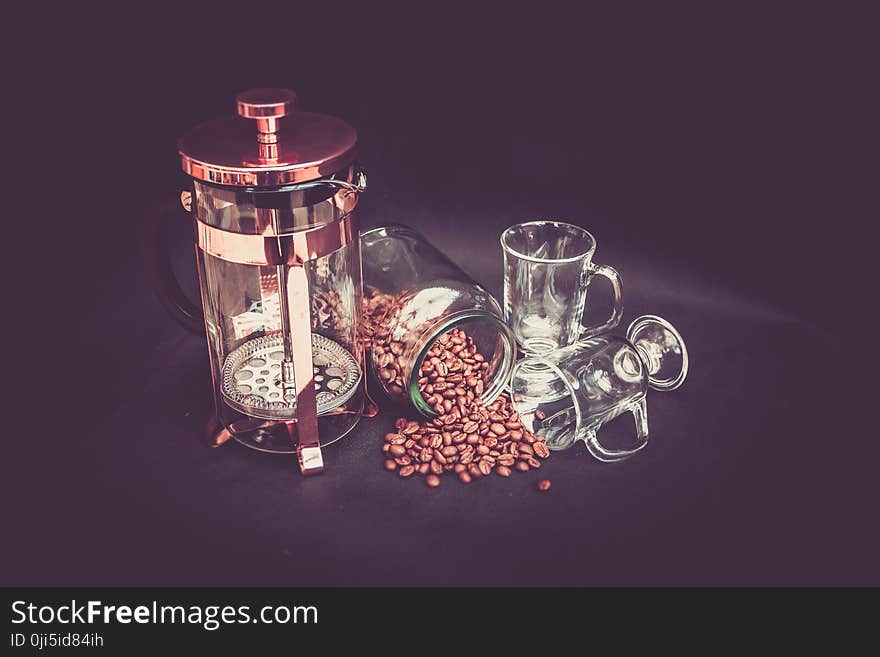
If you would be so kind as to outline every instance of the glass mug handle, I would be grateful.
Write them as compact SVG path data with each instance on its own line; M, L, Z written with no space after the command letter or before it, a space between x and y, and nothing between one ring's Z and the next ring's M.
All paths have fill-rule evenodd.
M590 283L592 278L597 275L606 278L611 284L613 293L612 312L608 320L602 324L590 327L581 325L580 332L580 339L587 338L610 331L618 325L623 314L622 293L622 285L619 273L612 267L605 265L598 265L591 262L584 272L585 276L582 285L586 288Z
M648 436L646 397L642 396L641 400L633 405L628 409L632 414L635 421L637 438L637 444L632 449L610 450L602 446L598 439L597 430L590 430L584 438L589 453L598 460L605 462L621 461L633 455L641 450L647 445Z

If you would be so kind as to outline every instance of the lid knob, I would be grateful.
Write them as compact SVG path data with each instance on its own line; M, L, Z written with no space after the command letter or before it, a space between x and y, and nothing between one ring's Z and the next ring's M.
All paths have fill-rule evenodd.
M257 138L259 149L259 159L261 163L268 163L277 162L279 156L278 147L278 132L281 128L278 120L295 111L296 95L293 91L282 88L260 88L242 92L236 96L237 111L240 117L256 120L258 133Z

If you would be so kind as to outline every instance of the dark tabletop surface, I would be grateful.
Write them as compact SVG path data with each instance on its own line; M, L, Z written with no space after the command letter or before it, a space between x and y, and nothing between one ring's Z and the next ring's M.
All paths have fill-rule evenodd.
M841 48L805 29L794 30L790 13L718 20L707 11L697 24L673 20L663 31L648 15L628 16L613 33L603 21L564 25L551 13L502 29L494 14L478 29L476 16L450 17L461 38L452 49L443 29L432 44L424 31L394 29L400 41L379 39L380 22L352 24L343 44L365 35L359 51L321 49L322 65L290 54L304 44L286 34L258 73L249 60L223 59L223 66L186 66L181 43L198 53L196 22L157 16L149 28L78 31L73 45L57 34L55 124L79 143L59 153L74 154L84 181L68 191L51 186L28 198L28 218L50 196L66 205L46 223L18 222L60 252L50 268L28 261L8 277L16 310L3 321L18 334L9 355L32 363L16 371L29 394L9 407L1 584L186 585L880 584L873 390L876 386L866 317L875 302L856 287L871 273L870 243L852 239L869 213L832 185L867 178L843 145L863 143L844 134L861 102L844 87L863 58L854 39ZM399 410L387 406L325 452L326 473L303 479L294 458L258 453L233 443L212 450L201 442L201 429L212 410L206 341L186 333L168 318L153 295L139 259L137 226L144 213L175 202L180 185L174 139L195 122L231 112L234 92L258 85L286 85L299 91L303 108L339 115L357 126L370 184L361 208L364 227L391 220L413 225L496 295L501 291L500 231L512 224L533 218L559 218L587 227L599 240L595 261L615 266L623 277L625 314L619 331L641 313L661 314L680 330L690 351L690 376L677 392L648 392L649 447L626 463L599 464L579 445L552 456L540 471L464 485L449 477L435 490L383 470L379 446ZM193 290L192 248L185 219L180 219L175 260ZM590 318L604 315L609 294L600 280L591 294ZM628 415L608 426L609 435L624 436L633 429ZM832 130L820 130L836 107L848 108ZM41 321L24 309L30 300L47 312ZM535 490L542 477L554 483L548 494ZM28 250L8 247L8 257L26 256ZM834 23L816 14L815 26ZM101 105L126 111L94 112Z
M83 385L94 388L80 391L88 412L66 432L76 450L65 451L50 487L33 487L20 511L21 569L6 574L11 583L348 585L725 584L856 583L877 578L864 506L871 498L857 473L830 477L826 463L841 456L832 440L842 429L834 420L840 405L825 383L836 366L838 341L791 313L718 284L650 249L631 249L626 231L600 216L583 222L585 209L558 206L592 229L599 242L596 260L617 265L625 282L625 324L643 312L663 315L677 326L688 344L691 366L685 386L672 393L649 392L648 404L651 441L646 451L626 462L606 465L593 460L581 444L552 456L542 469L505 480L493 477L465 487L450 476L434 491L419 479L403 480L382 469L381 438L401 410L385 405L378 417L362 420L352 435L325 450L326 473L313 479L300 477L294 457L260 454L234 443L213 450L200 443L200 428L211 411L210 378L204 342L180 329L163 314L139 268L131 267L101 288L102 308L85 321ZM520 217L509 207L471 217L466 209L435 214L390 196L365 208L367 225L381 219L409 221L497 294L500 290L500 230ZM628 414L609 426L610 435L624 435L633 429ZM591 313L602 314L608 293L596 286ZM554 482L550 493L536 492L536 482L545 477Z

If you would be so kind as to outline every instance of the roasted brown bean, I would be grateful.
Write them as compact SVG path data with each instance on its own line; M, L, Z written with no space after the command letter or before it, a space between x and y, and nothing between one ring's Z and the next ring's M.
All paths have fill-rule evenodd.
M511 454L503 454L498 457L497 461L500 465L507 466L512 466L516 461L515 457Z
M550 455L550 451L546 444L546 443L538 441L533 444L534 453L541 458L544 459L548 458Z

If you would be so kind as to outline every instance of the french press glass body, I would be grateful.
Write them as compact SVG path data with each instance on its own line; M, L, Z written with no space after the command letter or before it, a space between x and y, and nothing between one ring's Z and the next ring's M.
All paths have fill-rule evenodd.
M361 265L356 209L359 195L365 188L365 178L355 165L357 138L354 129L342 120L326 115L295 111L296 94L285 89L256 89L237 96L238 115L198 124L178 141L183 171L192 179L192 189L181 194L182 204L193 214L204 329L208 340L216 413L216 443L231 437L250 447L269 452L297 453L304 474L323 470L321 447L346 435L358 421L364 405L363 350L359 340L360 309L362 294ZM203 319L187 304L171 276L157 275L166 304L187 327L196 328Z

